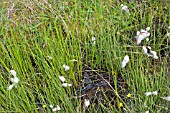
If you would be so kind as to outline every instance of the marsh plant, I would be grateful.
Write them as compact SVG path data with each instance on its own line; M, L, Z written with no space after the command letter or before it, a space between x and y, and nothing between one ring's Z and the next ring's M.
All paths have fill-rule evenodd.
M83 112L91 113L95 112L100 113L156 113L154 112L166 113L170 112L170 21L170 4L169 0L104 0L40 0L36 1L32 0L5 0L0 2L0 76L1 80L0 85L0 112L5 112L48 113L52 112L71 113L79 113Z

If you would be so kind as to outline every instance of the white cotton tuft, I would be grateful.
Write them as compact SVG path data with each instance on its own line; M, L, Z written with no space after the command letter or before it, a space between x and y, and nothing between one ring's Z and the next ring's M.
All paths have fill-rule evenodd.
M11 90L14 86L16 84L14 84L10 85L7 89L7 90Z
M149 31L150 29L150 27L148 27L147 26L146 31Z
M94 37L92 37L93 45L97 44L96 43L96 38Z
M56 109L57 107L57 110L61 110L61 108L57 105Z
M65 71L67 71L71 68L69 66L64 64L63 67Z
M90 105L90 101L87 99L85 99L84 102L84 107L88 107Z
M147 48L151 50L151 47L150 46L146 46L149 47Z
M150 56L154 58L154 59L158 59L157 53L154 51L152 51L150 46L149 46L146 48L147 47L143 46L142 49L145 55L146 54L149 58ZM147 48L150 50L150 52L149 54Z
M20 80L16 77L12 78L10 78L11 82L15 83L16 85L19 81Z
M92 41L96 41L96 38L94 37L92 37Z
M53 108L53 105L48 106L51 108Z
M149 40L149 38L146 38L147 43Z
M127 6L122 4L121 3L122 10L123 10L127 13L129 13L129 10Z
M170 96L166 96L168 97L164 97L162 98L168 101L170 101Z
M125 5L121 4L122 7Z
M51 56L47 56L48 59L51 60L52 60L52 57Z
M157 95L159 93L157 91L153 91L152 93L153 95Z
M140 34L140 30L139 32L138 30L136 35L138 36Z
M10 70L10 72L15 78L16 76L16 71L14 70Z
M130 56L126 55L123 60L122 62L122 66L120 67L124 68L129 61L129 57Z
M72 86L72 84L64 83L61 85L64 87Z
M61 110L61 109L57 104L57 107L55 107L51 110L54 112Z
M147 49L144 45L142 48L144 53L147 54L148 54Z
M145 95L148 96L152 95L152 92L146 92Z
M149 110L145 112L145 113L149 113Z
M61 81L64 82L65 82L66 78L65 80L64 76L58 76Z
M10 81L13 82L15 81L14 78L10 78Z
M143 39L144 41L145 36L140 34L140 35L137 36L137 45L139 45L142 41Z
M147 31L143 29L142 30L141 28L140 33L147 33Z
M63 87L67 87L69 85L67 83L63 83L62 85Z
M8 87L7 90L11 90L19 81L19 80L16 75L16 71L14 70L10 70L10 72L14 77L15 78L10 78L10 80L13 84Z
M67 84L68 86L72 86L72 84Z
M145 95L148 96L153 95L157 95L159 93L156 91L152 91L154 92L146 92Z
M137 31L136 41L137 39L137 45L139 45L142 41L143 40L147 37L151 35L150 34L148 31L150 30L150 27L147 27L146 30L142 29L139 31L141 32ZM149 41L149 38L147 38L146 41Z
M158 59L157 53L156 52L151 50L150 52L152 53L154 59Z

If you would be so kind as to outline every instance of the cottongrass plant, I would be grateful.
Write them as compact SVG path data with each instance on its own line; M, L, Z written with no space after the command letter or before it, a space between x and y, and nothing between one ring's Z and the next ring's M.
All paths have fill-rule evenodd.
M67 71L71 68L67 65L63 64L63 67L65 71Z
M85 99L84 102L84 107L88 107L90 104L90 103L89 99Z
M141 44L141 43L145 38L150 36L150 33L148 32L150 29L150 27L147 27L146 30L142 29L139 31L138 30L136 35L138 36L135 37L137 41L137 45ZM149 39L146 40L149 41Z
M153 57L154 59L158 59L157 53L155 51L151 50L151 47L150 46L146 47L144 46L142 47L144 54L145 54L149 57ZM150 53L149 55L148 50L149 48ZM148 48L148 49L147 50L147 48Z
M156 95L159 93L156 91L152 91L154 92L146 92L145 95L148 96L153 95L151 94Z
M130 56L126 55L123 60L122 63L121 67L124 68L129 61L129 57Z
M1 16L0 21L0 29L1 33L0 38L0 76L1 80L0 85L1 90L0 97L0 112L33 112L37 113L42 112L50 112L77 113L89 111L90 112L113 112L117 113L122 112L156 112L169 113L169 102L169 93L169 85L170 81L169 76L169 56L164 57L164 52L169 53L169 38L170 34L168 25L170 7L167 1L163 1L156 2L151 0L134 2L110 1L105 2L101 0L95 1L73 1L63 0L57 2L53 1L34 1L28 0L28 2L18 1L1 2L0 7ZM103 72L112 73L114 80L113 82L114 86L111 90L116 99L114 100L107 100L107 106L102 103L96 103L90 100L81 100L82 96L74 98L78 88L81 89L79 83L83 83L80 80L84 71L91 71L82 69L83 64L89 65L96 73ZM125 80L126 88L119 85L118 82L119 76ZM18 71L10 71L13 77L9 79L13 84L9 85L8 77L9 78L8 70L15 69ZM119 87L123 90L129 93L120 94ZM132 37L135 37L137 44L133 44ZM154 59L144 57L144 55ZM53 103L58 103L56 107ZM50 102L53 106L49 107ZM101 97L94 97L99 99ZM125 98L122 98L123 94ZM97 38L92 38L94 36Z
M166 96L168 97L164 97L162 98L168 101L170 101L170 96Z
M121 9L127 13L129 13L129 10L127 6L123 4L121 4L122 9L121 7Z
M12 88L18 84L19 80L17 76L16 75L16 71L14 70L10 70L10 72L14 77L15 78L10 78L10 80L12 83L7 89L7 90L11 90Z

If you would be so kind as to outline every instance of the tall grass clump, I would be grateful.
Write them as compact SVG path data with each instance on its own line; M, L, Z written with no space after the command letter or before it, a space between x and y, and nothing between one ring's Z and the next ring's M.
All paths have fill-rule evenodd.
M1 80L0 85L0 112L57 112L71 113L88 112L104 112L108 113L125 112L129 113L134 112L159 112L168 113L170 110L170 86L170 62L169 58L170 52L170 20L170 2L166 0L164 2L160 0L156 1L152 0L145 1L135 0L128 0L124 1L116 0L108 0L104 1L100 0L75 0L71 1L67 0L54 0L26 1L2 1L0 5L0 76ZM149 27L147 39L142 39L140 44L137 44L139 37L144 35L145 31ZM121 65L126 55L129 59L124 67ZM147 48L147 54L143 52L143 47ZM158 58L152 56L154 50ZM15 84L10 90L8 86ZM14 70L16 73L16 77L14 75ZM15 77L18 81L14 81Z

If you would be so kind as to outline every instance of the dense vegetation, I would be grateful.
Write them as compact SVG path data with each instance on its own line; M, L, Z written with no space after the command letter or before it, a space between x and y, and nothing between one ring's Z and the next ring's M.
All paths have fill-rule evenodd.
M169 0L108 0L38 0L21 0L0 1L0 76L1 80L0 85L0 112L51 112L53 111L65 113L95 112L99 113L101 112L112 113L117 112L134 113L151 112L166 113L170 112L170 103L166 97L170 96L170 15L170 4ZM148 33L147 38L141 40L140 44L136 43L144 33ZM129 61L122 67L122 61L127 54ZM150 55L155 52L157 57ZM148 52L144 51L145 46ZM89 106L87 101L90 101ZM146 30L147 27L151 29Z

